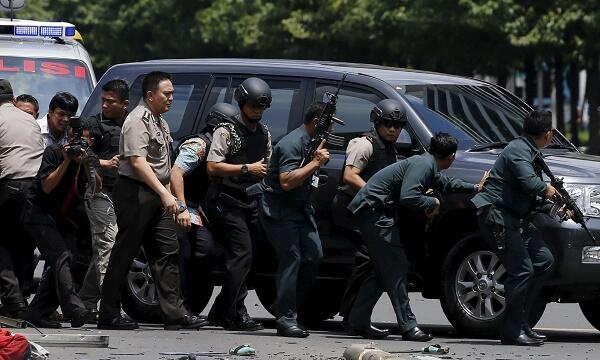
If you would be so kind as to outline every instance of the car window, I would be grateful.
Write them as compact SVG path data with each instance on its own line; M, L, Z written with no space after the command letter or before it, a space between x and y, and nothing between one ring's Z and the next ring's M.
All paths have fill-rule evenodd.
M345 125L334 125L333 133L345 138L345 147L351 139L369 130L373 124L370 121L370 113L376 103L383 99L381 96L372 91L356 87L347 86L343 86L338 97L335 116L344 121ZM332 94L336 91L336 84L331 84L317 83L315 99L324 101L328 101L327 93Z
M187 135L191 130L206 89L210 76L206 75L182 74L172 74L172 80L175 90L171 107L169 111L163 115L169 126L171 132L175 138ZM139 103L142 97L141 85L144 76L142 75L136 79L131 87L130 94L130 104L132 104L132 108Z
M262 123L267 125L271 134L273 140L276 142L288 132L288 124L291 117L298 114L294 113L295 109L302 109L303 101L301 94L301 80L273 79L264 78L271 88L272 98L271 106L263 113ZM208 110L211 106L218 102L226 102L237 106L233 95L235 88L246 78L228 78L222 77L216 79L212 87L205 107L202 116L201 127L203 127Z
M47 113L51 99L57 92L70 92L78 101L79 105L77 115L81 112L93 89L91 73L84 63L78 60L8 56L0 56L0 78L8 80L12 86L15 97L22 94L29 94L36 98L39 104L39 116L42 117Z

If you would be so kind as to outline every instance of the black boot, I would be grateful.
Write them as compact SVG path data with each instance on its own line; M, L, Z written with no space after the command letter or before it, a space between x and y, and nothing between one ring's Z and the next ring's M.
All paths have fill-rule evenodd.
M424 342L429 341L433 339L433 336L424 332L420 329L417 327L415 327L411 329L402 334L402 339L408 341Z
M547 336L540 334L536 332L529 326L524 326L523 328L523 332L529 337L533 339L535 339L545 341L547 340Z

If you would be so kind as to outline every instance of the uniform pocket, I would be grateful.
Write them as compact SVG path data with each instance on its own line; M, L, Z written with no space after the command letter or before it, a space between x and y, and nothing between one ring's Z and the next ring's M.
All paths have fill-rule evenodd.
M148 155L153 158L158 159L160 159L166 150L166 144L165 144L163 139L159 138L152 138L149 140L148 147Z

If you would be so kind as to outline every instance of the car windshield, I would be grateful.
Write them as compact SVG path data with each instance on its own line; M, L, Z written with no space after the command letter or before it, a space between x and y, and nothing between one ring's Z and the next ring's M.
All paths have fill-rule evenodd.
M407 99L428 128L433 132L446 132L456 137L459 142L459 149L491 149L507 143L521 134L524 117L530 110L526 104L500 87L489 85L468 85L446 84L407 85L397 84L396 87ZM556 131L551 143L570 146L564 137Z
M58 92L68 92L75 96L79 103L78 114L80 113L91 93L93 86L89 71L85 64L77 60L15 57L1 56L0 61L0 78L6 79L11 83L15 97L22 94L28 94L33 96L39 101L39 117L43 116L47 113L51 98Z

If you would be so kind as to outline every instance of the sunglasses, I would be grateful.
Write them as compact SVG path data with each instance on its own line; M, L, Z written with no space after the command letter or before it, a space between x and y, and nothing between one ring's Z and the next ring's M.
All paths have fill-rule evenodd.
M393 127L396 129L398 129L402 127L403 126L402 122L392 121L385 121L381 123L383 126L388 128Z

